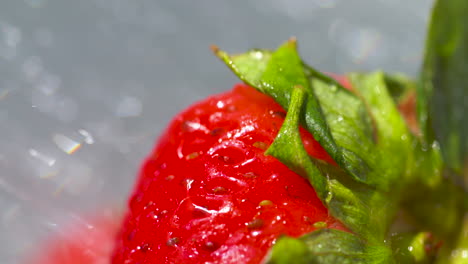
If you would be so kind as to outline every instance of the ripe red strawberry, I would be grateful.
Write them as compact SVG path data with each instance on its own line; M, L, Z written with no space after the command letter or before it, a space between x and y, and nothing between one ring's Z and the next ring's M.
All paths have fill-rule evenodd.
M114 245L115 235L118 228L120 217L116 217L116 213L105 211L91 217L83 217L71 223L64 229L59 231L57 235L49 239L47 243L37 246L35 253L22 263L27 264L100 264L109 263L110 256Z
M322 227L342 228L341 224L332 218L308 182L271 156L265 156L264 152L273 141L283 122L286 113L273 99L245 85L237 85L232 91L209 98L189 108L174 119L143 166L135 189L129 203L129 209L119 234L112 260L113 264L150 263L259 263L265 256L277 237L283 234L296 237ZM301 130L304 144L309 154L316 158L333 163L329 156L307 131Z

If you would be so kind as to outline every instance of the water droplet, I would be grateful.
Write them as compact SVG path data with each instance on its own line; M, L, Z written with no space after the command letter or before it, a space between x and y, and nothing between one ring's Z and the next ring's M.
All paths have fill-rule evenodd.
M184 121L182 124L182 130L188 132L192 132L201 129L202 125L197 121Z
M412 252L413 251L413 247L411 246L409 246L408 249L408 251Z
M256 59L261 60L263 57L263 53L260 51L256 51L253 55Z
M218 101L216 104L217 108L221 109L224 108L225 105L223 101Z
M148 218L149 217L155 220L158 220L159 218L158 214L154 213L155 212L151 212L148 214Z
M214 158L217 158L223 162L227 165L234 165L239 164L246 160L246 155L245 151L242 147L237 145L239 143L233 142L227 142L225 145L219 146L215 148L209 149L211 150L207 153L210 155Z

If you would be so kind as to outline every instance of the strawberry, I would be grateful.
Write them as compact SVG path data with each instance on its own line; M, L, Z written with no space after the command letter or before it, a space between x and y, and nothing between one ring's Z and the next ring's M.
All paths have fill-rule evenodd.
M338 221L331 217L307 180L295 173L275 158L263 154L275 138L283 122L286 113L272 98L240 83L231 91L211 97L187 109L175 118L143 165L138 181L129 203L129 209L118 237L112 260L113 264L132 263L260 263L278 236L283 235L297 237L319 228L332 228L345 229ZM301 134L306 149L311 156L329 163L335 163L307 131L301 128Z
M345 78L330 78L306 64L299 56L295 39L291 39L274 51L258 49L232 55L213 47L214 52L246 85L237 85L232 91L209 98L191 107L175 118L143 165L124 220L118 234L111 260L113 264L152 263L261 263L276 264L299 263L364 263L466 263L467 257L464 253L468 242L468 192L455 182L466 177L466 155L468 147L466 123L460 113L466 112L466 55L468 33L464 11L468 6L465 0L439 0L434 7L420 82L414 81L403 76L386 74L380 71L369 73L351 73ZM102 243L76 244L83 234L74 232L53 245L46 263L99 263L106 260L106 249L113 232L91 234L90 239L102 239ZM70 245L72 250L61 256L61 245ZM91 251L100 253L92 258L87 253ZM408 216L408 222L399 215Z
M114 212L104 211L92 216L82 216L75 222L69 224L62 230L40 246L36 246L36 252L21 263L28 264L101 264L108 263L114 243L116 233L120 219Z

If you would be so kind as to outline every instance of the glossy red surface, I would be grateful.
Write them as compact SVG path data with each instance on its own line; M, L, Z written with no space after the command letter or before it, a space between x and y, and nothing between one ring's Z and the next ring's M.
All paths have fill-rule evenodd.
M325 222L328 227L341 228L340 224L332 219L308 182L271 156L265 156L264 152L273 141L284 120L285 111L269 97L245 85L237 85L233 90L207 99L189 108L174 119L142 166L137 184L128 205L128 211L118 237L112 264L149 263L259 263L265 256L277 237L282 234L296 237L314 230L314 222ZM310 155L328 162L334 162L308 132L301 130L305 146Z

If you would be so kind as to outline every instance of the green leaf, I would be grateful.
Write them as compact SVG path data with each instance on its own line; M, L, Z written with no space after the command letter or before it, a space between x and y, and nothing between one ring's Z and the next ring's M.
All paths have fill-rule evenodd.
M403 118L396 107L395 101L387 86L388 80L383 73L378 72L370 74L352 74L348 76L359 96L350 95L347 91L327 84L318 79L311 78L311 82L336 142L345 149L352 151L358 155L369 167L368 174L368 180L376 189L347 180L344 176L334 179L339 173L335 172L327 174L330 193L326 203L333 216L341 220L353 231L372 241L383 240L393 216L397 209L403 187L414 177L414 156L413 149L414 139L410 133Z
M433 236L427 232L420 232L418 233L407 233L395 234L391 239L392 246L394 257L397 263L402 264L429 264L435 254L435 245L431 238Z
M272 52L267 50L251 50L245 53L231 56L217 47L213 45L212 49L216 56L222 60L241 80L264 93L263 87L262 76L271 58Z
M299 132L299 122L302 111L305 111L304 107L307 100L307 94L302 86L296 86L292 92L290 106L284 122L276 138L265 154L274 156L291 169L301 175L307 178L316 191L318 196L327 206L333 216L340 220L353 231L359 234L370 241L378 242L383 241L391 214L395 211L394 206L385 194L383 195L370 187L354 181L347 180L345 176L341 178L342 183L336 179L330 178L338 176L339 172L335 171L332 176L325 171L320 171L315 165L304 148ZM326 165L322 165L322 169L326 169L331 170Z
M408 212L410 216L417 226L426 230L430 230L439 237L448 240L453 240L459 233L459 228L461 225L463 216L468 210L468 196L461 187L454 185L447 179L442 179L437 185L431 186L424 185L424 182L416 182L407 186L404 198L402 204Z
M420 124L424 137L425 142L428 146L435 140L440 142L442 152L446 165L457 174L463 175L463 167L467 163L468 145L468 37L468 0L438 0L434 7L427 37L425 56L421 77L421 83L418 88L418 111Z
M319 264L366 264L393 263L391 251L383 245L369 246L365 241L350 233L332 229L320 229L304 236L298 239L287 237L283 237L278 240L272 249L271 255L266 263L271 264L282 264L297 263L304 264L308 263Z
M343 155L348 158L346 159L361 168L361 173L366 173L366 182L374 186L378 186L379 178L374 178L368 177L370 172L371 156L369 155L373 150L374 145L373 140L373 127L364 102L359 98L340 86L331 85L317 78L310 77L310 81L314 90L315 94L318 99L333 137L342 150Z
M411 146L410 136L386 86L387 81L381 73L366 75L355 75L354 81L368 94L357 96L344 88L335 81L304 64L298 56L294 42L288 42L274 52L254 51L232 57L216 49L217 55L242 79L259 90L271 96L289 112L277 137L266 153L275 157L294 171L308 179L333 216L341 221L351 230L372 243L379 243L385 239L385 235L395 212L400 198L399 194L404 181L398 178L406 172L409 150ZM341 168L333 169L310 158L304 148L299 133L299 122L321 143ZM393 151L401 155L391 155L389 151Z
M367 182L367 173L368 167L354 152L346 150L336 144L324 117L319 104L313 91L310 86L310 83L304 71L303 64L297 52L295 40L292 40L282 45L278 50L273 53L268 51L261 52L257 50L238 55L230 56L226 53L214 48L216 55L224 61L234 72L242 80L260 91L273 97L286 111L289 107L290 96L293 88L298 85L303 87L308 96L308 99L305 105L305 115L301 116L301 122L304 126L339 165L343 168L356 180L362 182Z
M301 137L299 133L299 120L303 106L304 106L306 95L304 88L301 86L296 86L292 91L290 107L283 124L277 136L265 153L265 155L271 155L278 159L285 164L291 169L297 173L309 179L317 194L322 200L326 200L329 193L326 180L321 174L310 158L303 145Z
M413 80L402 74L384 74L384 79L389 92L393 99L396 104L400 103L404 99L408 96L409 93L416 91L417 83Z
M377 72L369 74L349 74L348 76L355 88L366 103L371 114L376 128L376 136L377 140L374 151L377 151L372 155L367 156L375 158L369 161L374 171L380 174L373 177L381 179L381 185L385 186L385 190L389 190L390 186L395 189L395 183L404 184L401 180L402 176L410 177L410 167L412 164L413 138L409 131L405 121L399 112L386 84L387 84L385 75L381 72Z
M293 238L285 236L277 240L271 251L270 255L264 264L287 264L291 263L298 264L304 264L317 263L314 259L314 257L310 250L304 242L298 239Z
M437 260L437 264L464 264L468 263L468 213L466 213L463 222L459 231L458 237L456 240L450 241L444 245L440 253L440 257Z

